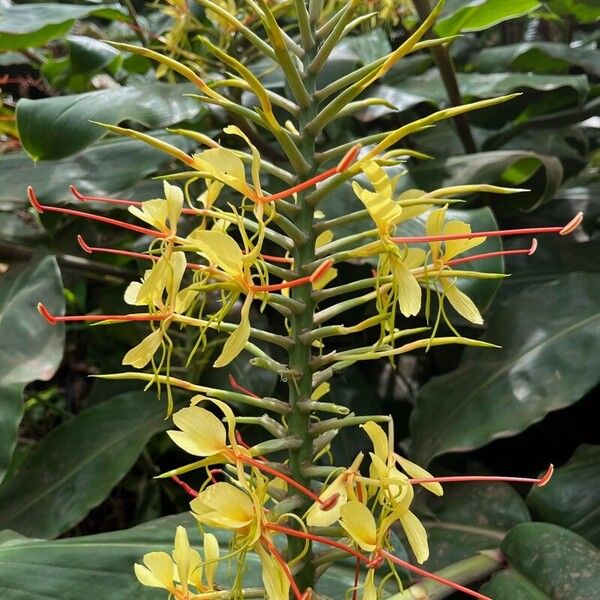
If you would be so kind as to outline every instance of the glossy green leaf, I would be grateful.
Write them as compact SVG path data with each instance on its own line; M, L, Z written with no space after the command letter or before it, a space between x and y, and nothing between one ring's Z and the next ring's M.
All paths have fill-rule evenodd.
M482 73L500 72L509 69L527 72L563 74L568 72L571 66L578 67L591 74L600 76L600 51L592 48L579 48L556 42L535 41L488 48L483 49L477 56L475 64L478 71Z
M574 273L544 284L527 287L522 292L504 299L492 312L484 339L503 346L498 350L466 349L456 371L432 379L422 388L419 400L411 417L412 449L416 463L427 464L436 456L449 452L461 452L484 445L492 440L516 434L543 418L545 414L576 402L598 382L599 374L595 366L595 358L600 350L600 274Z
M49 41L61 36L71 29L76 20L88 17L94 17L112 20L116 19L123 20L128 20L127 11L117 4L109 5L91 5L81 6L57 3L33 3L27 4L0 5L0 49L17 49L42 46Z
M433 514L422 519L427 529L430 549L430 557L423 567L430 571L434 571L472 555L481 550L497 548L509 530L516 525L531 520L526 506L521 497L511 486L503 484L492 484L457 483L444 485L444 495L428 502Z
M35 306L42 300L54 314L63 314L65 309L60 272L54 256L47 256L42 258L34 258L26 269L18 275L13 276L10 269L0 279L0 482L4 477L16 444L17 430L23 414L22 394L26 385L35 380L50 380L61 362L64 343L64 327L60 325L52 326L41 317Z
M122 55L120 52L111 46L99 40L84 36L76 36L74 35L67 38L70 60L71 69L74 74L84 74L96 72L106 67Z
M201 549L200 537L195 523L189 513L160 519L131 529L103 534L49 541L12 537L4 544L0 545L0 594L3 600L10 600L59 598L63 600L80 600L82 588L88 597L98 600L121 600L126 597L142 600L153 600L165 597L166 592L145 587L138 583L133 572L133 563L140 560L145 553L156 551L172 552L175 529L179 524L187 527L191 544ZM319 581L317 590L331 598L342 598L346 590L353 585L354 567L350 565L331 568ZM262 587L258 556L249 553L245 559L246 565L245 586ZM226 588L231 582L236 568L229 570L225 564L218 568L216 582ZM221 552L225 553L230 538L221 531L215 531L221 547Z
M539 184L529 192L507 195L488 195L485 199L486 203L492 204L498 213L519 213L525 210L533 210L553 198L562 180L563 171L560 161L554 157L517 150L505 151L482 152L466 156L458 156L421 163L410 171L410 176L416 186L428 190L440 187L473 183L487 183L524 188L528 187L528 182L535 176L541 177Z
M91 509L103 501L112 489L130 469L152 435L168 426L165 416L165 406L151 393L138 392L120 395L87 409L50 432L27 456L16 475L0 488L0 528L7 528L32 537L54 538L81 521Z
M527 503L536 519L550 522L571 529L596 545L600 545L600 446L581 445L566 465L556 470L552 479L545 487L532 489L527 498Z
M151 128L159 128L194 117L202 108L198 100L183 96L195 89L189 84L172 85L163 83L154 83L136 87L124 87L95 92L36 100L22 99L17 103L17 123L23 146L32 159L41 160L65 158L85 148L106 134L106 130L97 124L91 123L90 119L111 124L115 124L130 119Z
M540 2L536 0L511 0L510 2L494 0L447 0L443 11L435 26L436 33L440 36L454 35L462 31L476 31L485 29L503 21L527 14L540 6Z
M481 588L481 592L497 600L590 600L597 597L600 586L600 551L577 534L554 525L543 523L529 523L519 525L509 532L501 546L503 552L508 562L507 568L494 576L490 582Z
M545 0L544 3L550 10L563 17L572 17L580 23L592 23L600 19L600 6L597 0Z

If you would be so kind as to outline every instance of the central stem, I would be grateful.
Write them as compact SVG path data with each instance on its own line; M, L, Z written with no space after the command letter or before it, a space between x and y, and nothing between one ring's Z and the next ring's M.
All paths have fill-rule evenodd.
M313 456L312 439L309 434L310 412L302 408L301 403L310 401L312 390L311 343L302 342L301 335L312 330L314 326L315 303L312 297L312 284L306 284L291 289L291 298L305 304L304 311L290 317L290 335L294 343L289 352L289 367L291 374L288 381L289 391L289 403L292 409L288 419L288 430L290 435L296 436L303 441L300 446L289 451L289 465L293 479L309 488L311 480L303 475L303 467L312 464ZM314 208L306 202L307 191L297 193L297 202L300 209L295 224L306 236L306 241L295 246L293 250L294 264L299 274L309 274L308 268L316 259L315 251ZM302 109L298 118L298 130L302 137L299 148L309 167L308 173L298 173L298 180L309 178L316 174L318 165L315 160L315 137L306 131L305 126L316 116L317 104L314 100L308 107ZM301 590L314 587L315 571L311 561L312 553L310 547L300 569L295 575L296 582ZM316 87L315 77L309 74L307 67L314 55L316 48L307 49L304 59L305 71L304 85L313 99ZM307 541L288 535L288 560L295 558L304 550ZM302 498L303 506L295 512L301 517L308 507L307 498L295 489L289 492Z

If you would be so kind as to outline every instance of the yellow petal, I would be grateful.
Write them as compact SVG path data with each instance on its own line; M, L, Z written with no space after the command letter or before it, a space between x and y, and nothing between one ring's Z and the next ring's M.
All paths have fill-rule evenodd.
M170 280L171 269L168 260L165 256L161 256L144 278L144 280L138 291L138 296L136 300L136 304L145 304L157 306L162 306L163 293Z
M132 281L128 286L124 294L124 299L127 304L134 305L143 305L143 302L138 302L139 293L142 285L142 283L137 281Z
M166 210L169 227L172 233L175 233L177 229L177 225L183 205L183 201L184 199L182 190L176 186L170 185L165 179L164 184L164 190L166 202Z
M401 313L406 317L417 315L421 307L422 293L420 285L403 262L398 259L392 259L392 269L394 285L397 291L399 305Z
M329 392L330 388L330 384L327 382L325 382L321 384L312 392L311 396L311 400L315 401L318 400Z
M144 368L151 360L161 344L163 336L163 332L161 328L159 328L146 337L136 346L129 351L124 357L122 361L122 365L131 365L139 369Z
M252 296L248 295L245 300L241 310L240 323L237 329L229 336L224 345L221 353L215 362L213 367L217 368L225 366L237 357L241 353L249 339L250 333L249 313L252 300Z
M447 278L439 278L444 289L445 297L459 314L469 321L475 324L483 324L483 319L478 309L472 300L453 283L447 281Z
M411 478L419 479L434 478L431 474L420 466L405 458L395 454L396 459L402 468ZM443 491L442 486L436 482L431 483L426 483L420 484L425 488L438 496L443 496Z
M192 510L199 521L213 526L234 529L239 529L245 527L255 519L254 504L248 495L238 488L226 482L220 482L211 485L198 495L190 504Z
M426 222L426 232L427 236L440 236L443 232L443 226L447 209L445 207L439 209L433 210L429 215ZM437 260L440 254L441 242L429 242L433 261Z
M233 151L221 147L217 148L212 148L201 153L193 156L194 162L198 170L208 172L212 178L217 180L231 187L242 194L251 198L255 196L254 192L246 182L243 162L237 157Z
M187 287L179 291L176 296L175 303L175 312L179 314L185 313L185 312L191 305L198 296L199 292L191 287Z
M325 527L331 525L339 520L341 512L341 508L347 501L347 490L344 481L345 473L335 479L319 496L322 501L328 501L332 496L337 495L337 500L334 506L327 510L322 509L320 503L316 502L309 508L305 515L305 520L308 526L318 526Z
M260 176L261 158L258 149L252 144L250 140L238 127L231 125L224 128L224 132L238 136L245 140L252 152L252 161L251 172L253 185L257 194L262 197L262 191L260 183Z
M152 583L153 579L144 571L142 566L138 565L139 568L135 569L136 575L142 584L154 587L162 587L168 590L174 589L173 580L174 564L170 556L164 552L152 552L144 555L143 561L148 571L156 582Z
M160 231L164 231L167 229L166 222L168 215L168 210L166 201L162 199L154 199L142 203L141 207L131 206L128 207L129 212L138 218Z
M262 578L266 594L267 600L283 600L289 598L289 593L290 583L283 570L275 558L266 551L262 545L257 545L256 551L260 558L262 569Z
M369 569L366 576L363 591L362 600L378 600L377 589L374 580L374 569Z
M484 243L486 239L485 237L478 237L469 239L446 240L445 245L444 260L447 261L458 255L463 253L472 248ZM466 223L456 220L447 222L443 229L444 235L467 234L471 233L471 227Z
M225 426L215 415L206 409L196 406L191 406L180 410L173 415L174 424L182 431L171 430L167 432L173 441L187 452L196 456L211 456L223 451L227 447Z
M361 426L365 431L373 443L374 452L377 457L384 462L386 462L390 451L388 437L380 426L373 421L369 421Z
M233 277L237 277L242 275L243 265L243 255L241 250L233 238L220 231L210 230L195 230L189 237L190 242L196 246L201 254L205 255L211 264L217 266L228 274Z
M341 509L340 524L353 540L365 551L372 551L376 548L377 536L377 529L374 517L371 512L365 505L358 501L353 500L346 503Z
M319 248L329 243L333 240L334 234L332 230L328 230L322 232L317 238L315 244L315 248Z
M426 253L423 249L419 248L408 248L404 257L404 265L409 269L413 269L418 268L423 266L426 258Z
M211 591L214 587L214 579L218 566L218 562L220 555L218 540L212 533L205 533L203 540L205 564L207 586L208 586Z
M410 546L413 551L418 562L421 563L425 562L429 556L429 550L426 530L417 517L412 512L408 511L398 518L405 533Z

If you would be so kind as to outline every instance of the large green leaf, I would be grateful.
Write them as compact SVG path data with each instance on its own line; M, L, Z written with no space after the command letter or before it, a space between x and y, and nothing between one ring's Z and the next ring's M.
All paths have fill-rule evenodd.
M532 489L527 498L528 505L536 518L566 527L578 533L595 544L600 546L600 446L581 445L566 465L558 469L549 483L545 487Z
M37 540L8 536L8 541L0 546L0 595L4 600L41 599L81 600L83 588L86 596L95 600L122 600L127 597L142 600L153 600L165 597L166 592L143 587L138 583L133 573L133 563L140 560L145 553L158 550L172 552L175 528L180 524L187 527L192 544L201 548L200 538L192 517L186 514L164 518L127 530L88 536L51 541ZM342 598L346 590L353 585L353 565L331 568L320 580L317 588L322 594L335 599ZM247 569L243 584L249 586L262 586L259 562L255 555L249 554L245 560ZM224 588L231 584L235 568L229 570L226 565L220 565L216 580ZM220 531L215 531L224 555L229 541L228 536Z
M539 523L520 524L509 533L500 547L508 561L508 567L493 577L490 583L484 585L481 591L497 600L590 600L597 597L600 589L600 553L595 547L575 533L551 524Z
M128 19L126 10L117 4L109 5L92 5L82 6L57 3L33 3L31 4L0 4L0 49L17 49L41 46L53 39L61 36L71 29L76 20L88 17L95 17L113 20L117 19L124 20Z
M64 343L64 326L51 326L37 313L36 304L42 300L53 313L62 314L65 307L60 273L54 257L47 256L42 258L34 258L29 266L19 275L13 277L10 270L0 280L0 481L5 476L15 445L18 426L22 418L23 408L22 394L26 385L35 380L48 380L53 376L61 361Z
M455 371L432 379L422 388L419 400L411 417L412 449L417 462L427 464L436 456L453 451L463 451L482 446L494 439L514 435L543 418L545 414L576 402L597 383L599 375L595 361L600 348L600 274L574 273L538 286L530 286L518 294L506 298L493 310L484 339L502 345L500 350L466 349L459 366Z
M483 49L477 56L475 64L477 70L483 73L499 72L508 69L513 69L526 72L562 74L568 72L570 66L576 66L591 74L600 76L600 51L592 48L574 48L562 43L552 42L535 41Z
M417 187L430 190L440 187L476 183L490 183L518 187L527 187L532 178L537 177L542 178L531 191L508 195L489 195L485 197L486 203L492 203L496 211L502 213L532 210L552 199L561 182L563 171L560 161L554 157L517 150L485 152L425 162L411 169L410 176Z
M484 29L503 21L527 14L539 6L540 2L536 0L513 0L509 2L501 0L447 0L441 16L438 20L434 30L440 36L453 35L462 31L476 31Z
M105 129L91 122L90 119L115 125L124 120L132 120L151 128L159 128L194 117L203 108L197 100L183 95L194 90L192 84L177 84L153 83L135 87L124 87L95 92L36 100L22 99L17 103L17 123L23 147L34 160L57 159L69 156L87 147L106 133Z
M511 486L503 484L465 484L457 483L444 486L444 496L430 501L434 518L427 517L422 519L428 533L430 549L430 557L423 567L430 571L434 571L472 555L481 550L495 548L499 546L507 532L517 524L530 521L530 516L526 506L521 497Z
M167 426L164 404L157 401L154 394L138 392L119 395L86 410L52 431L27 456L16 475L0 488L0 528L8 528L32 537L54 538L82 520L90 510L104 500L112 489L132 467L150 437Z
M566 17L571 17L581 23L591 23L600 19L600 5L597 0L545 0L544 2L552 11L561 16Z

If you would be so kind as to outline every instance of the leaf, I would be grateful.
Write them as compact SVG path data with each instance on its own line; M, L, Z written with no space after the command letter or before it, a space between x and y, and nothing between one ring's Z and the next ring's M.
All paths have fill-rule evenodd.
M430 548L430 557L423 567L429 571L434 571L459 561L472 555L481 550L497 548L508 531L514 526L531 520L527 507L518 493L511 486L504 484L465 484L458 483L444 485L444 497L430 499L429 504L433 512L433 518L421 519L427 530Z
M500 72L509 69L526 72L557 74L566 74L571 66L579 67L590 74L600 76L600 52L596 49L583 47L579 48L556 42L534 41L489 48L485 48L477 54L475 65L476 69L482 73Z
M43 202L54 203L68 199L69 185L74 184L81 193L96 196L118 195L122 197L131 197L131 188L148 176L163 171L172 159L161 152L147 145L134 140L117 138L98 143L81 153L75 156L55 161L46 161L35 165L24 152L10 153L0 157L0 169L3 173L3 184L0 188L0 203L10 203L20 207L27 204L25 189L27 185L32 185ZM194 146L190 140L184 137L155 132L153 135L166 142L176 145L186 151L190 151ZM162 192L162 182L143 184L150 188L149 193L159 197ZM105 204L97 203L89 203L96 210L107 209Z
M67 38L70 57L71 69L74 74L83 74L94 73L108 66L122 55L119 51L107 44L99 40L85 36L76 36L74 35Z
M496 600L589 600L596 597L600 586L600 552L591 544L576 534L554 525L543 523L529 523L519 525L509 532L500 548L508 561L508 567L493 577L490 583L486 584L481 588L481 592L492 597Z
M64 600L81 600L81 589L86 590L86 595L97 600L120 600L124 598L134 598L141 600L152 600L164 598L164 593L140 585L133 574L133 563L140 560L144 554L153 551L172 552L176 526L182 525L187 528L191 544L197 548L202 548L197 524L188 513L159 519L131 529L109 533L50 541L12 538L7 543L0 545L0 596L5 600L22 600L25 596L30 600L47 600L53 598ZM336 566L327 571L319 581L317 590L333 598L343 597L344 592L353 585L354 565ZM244 558L247 567L243 585L262 587L262 583L258 556L250 553ZM222 564L217 571L216 582L225 588L232 583L235 568L229 570ZM229 536L221 531L212 531L218 538L222 554L230 541Z
M435 457L448 452L462 452L485 445L492 440L513 435L542 419L547 413L570 405L578 400L597 383L599 374L594 367L594 360L600 350L600 274L573 273L542 285L525 288L521 293L507 297L493 312L484 338L502 346L501 350L482 351L469 348L465 350L458 368L453 372L433 378L422 388L418 403L411 416L412 450L416 462L425 465Z
M28 536L51 538L56 537L81 521L91 509L103 501L134 464L149 439L153 434L166 428L165 409L152 393L135 392L119 395L86 410L52 431L27 456L16 475L5 485L0 488L0 528L9 528Z
M491 183L508 186L527 187L527 182L533 177L539 175L543 180L532 191L506 196L491 195L486 197L487 202L492 202L497 213L518 213L524 210L530 211L551 200L561 183L563 171L560 161L554 157L530 152L512 150L506 151L482 152L465 156L459 156L426 162L410 170L410 176L415 186L428 190L440 187L476 183Z
M117 4L97 6L83 6L55 3L33 3L29 4L0 5L0 48L7 49L18 49L42 46L49 41L65 34L72 27L76 20L88 17L93 17L111 20L128 20L127 11Z
M564 17L574 17L577 22L582 23L592 23L600 19L600 7L597 0L545 0L544 3L551 10L557 14Z
M442 37L456 34L462 31L477 31L488 28L503 21L527 14L540 6L540 2L536 0L512 0L508 2L493 0L447 0L443 11L434 28L438 36Z
M182 95L195 90L191 84L179 84L154 83L133 87L123 87L101 91L36 100L22 99L17 103L17 123L23 147L34 161L65 158L85 148L106 134L106 130L89 119L114 124L129 119L151 128L158 128L179 122L196 116L202 107L198 101Z
M568 528L584 537L596 545L600 545L600 446L580 445L567 464L556 470L551 480L546 486L533 488L527 498L527 504L536 518Z
M60 325L52 326L40 316L36 308L37 303L42 300L53 314L63 314L65 309L60 272L54 256L48 256L41 258L33 258L28 267L19 276L12 276L10 271L0 279L0 366L0 482L4 477L15 447L17 431L23 412L22 394L26 385L35 380L47 381L53 376L61 361L64 343L64 327Z

